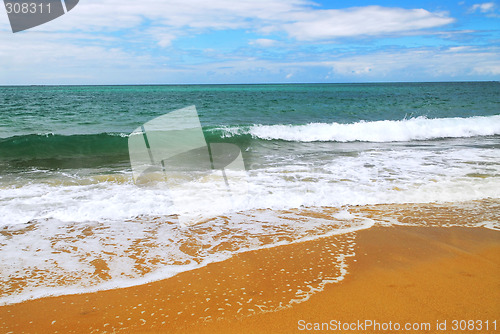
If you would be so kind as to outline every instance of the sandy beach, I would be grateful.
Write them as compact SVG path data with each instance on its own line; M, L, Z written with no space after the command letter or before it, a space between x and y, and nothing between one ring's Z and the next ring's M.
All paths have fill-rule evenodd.
M316 331L321 325L323 330L342 332L339 327L344 323L363 327L349 332L379 332L383 329L402 327L408 323L419 328L420 332L436 332L437 325L441 328L440 332L455 332L452 327L460 326L460 320L474 320L475 332L494 333L500 319L500 232L484 228L398 227L376 227L366 230L306 242L243 253L225 261L211 264L203 268L182 273L169 279L140 286L85 294L46 298L0 307L0 331L4 333L86 333L109 332L166 333L178 332L191 333L283 333ZM320 289L296 302L284 303L293 297L288 290L307 285ZM347 270L343 278L322 287L314 284L330 275L338 277L338 271ZM343 249L343 253L351 254L344 259L344 267L340 265L337 250L355 239L353 250Z

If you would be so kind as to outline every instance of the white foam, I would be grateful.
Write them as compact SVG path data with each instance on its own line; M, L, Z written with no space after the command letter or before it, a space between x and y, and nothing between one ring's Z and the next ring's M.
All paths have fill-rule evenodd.
M497 231L500 231L500 221L487 221L482 223L482 226L489 229Z
M226 137L238 134L250 134L254 137L267 140L281 140L302 142L325 141L348 142L358 141L371 142L389 142L436 139L443 138L455 138L481 136L496 135L500 134L500 115L480 116L465 118L447 118L429 119L425 117L420 117L402 120L388 120L368 122L364 121L349 124L333 123L312 123L305 125L254 125L247 129L235 128L229 128L223 129Z
M233 214L227 218L220 217L209 222L187 228L158 218L139 218L132 221L77 224L70 224L55 220L34 221L27 230L11 228L3 231L15 232L10 236L0 235L0 254L4 263L0 270L0 282L7 292L12 278L22 279L25 284L22 289L7 295L0 296L0 304L9 304L42 297L89 292L137 285L171 277L181 272L191 270L229 258L235 254L252 250L299 242L327 236L351 232L371 227L374 222L361 216L352 215L346 220L332 221L332 219L314 218L306 213L260 211L242 214ZM109 269L106 273L111 279L105 280L96 275L92 263L95 259L104 262ZM143 266L150 272L145 275L136 269ZM194 251L185 252L184 247L193 247L200 246ZM63 280L69 280L66 286L60 287Z
M22 224L34 219L52 219L69 222L75 222L97 221L105 219L124 219L144 214L159 215L172 213L169 195L165 188L160 187L148 188L140 188L131 183L102 182L95 184L71 185L53 185L45 183L30 183L22 186L3 188L0 194L0 225L9 224Z
M166 184L159 182L150 186L139 187L133 184L131 172L124 172L118 178L114 175L107 181L96 181L93 176L74 177L64 183L46 179L2 186L0 193L0 226L22 224L34 219L38 220L51 219L66 222L112 221L128 219L139 216L161 216L182 213L178 210L190 210L193 217L197 217L198 221L233 212L260 209L271 209L278 210L302 207L310 207L399 203L447 202L475 200L486 198L500 198L500 152L494 148L458 147L444 149L436 147L363 150L354 155L345 155L334 153L321 153L320 159L305 160L299 152L296 156L278 155L273 162L253 170L249 170L246 178L244 196L230 196L232 203L228 205L227 189L214 186L208 178L202 182L191 182L175 193L177 201L186 205L174 207Z

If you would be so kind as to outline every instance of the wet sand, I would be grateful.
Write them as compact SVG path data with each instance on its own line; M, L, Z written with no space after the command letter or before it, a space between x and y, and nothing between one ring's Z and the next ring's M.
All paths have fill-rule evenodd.
M392 227L377 227L347 234L240 254L228 260L178 275L172 278L140 286L86 294L46 298L0 307L0 333L92 333L105 332L170 333L174 332L193 333L299 333L326 323L331 325L369 320L382 326L398 323L429 323L431 327L429 333L436 332L437 321L442 325L446 321L447 332L452 332L453 320L475 320L476 329L481 319L483 328L478 333L494 332L493 321L497 322L496 332L500 332L500 232L482 228L396 226ZM352 333L367 332L374 328L359 328ZM490 331L485 330L487 320Z

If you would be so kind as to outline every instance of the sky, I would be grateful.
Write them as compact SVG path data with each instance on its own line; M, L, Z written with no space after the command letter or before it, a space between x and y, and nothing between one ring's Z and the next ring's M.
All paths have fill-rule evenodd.
M463 0L459 1L374 1L242 0L81 0L75 8L57 19L26 31L12 33L6 11L0 7L0 85L103 84L220 84L245 83L303 83L453 81L500 80L500 2Z

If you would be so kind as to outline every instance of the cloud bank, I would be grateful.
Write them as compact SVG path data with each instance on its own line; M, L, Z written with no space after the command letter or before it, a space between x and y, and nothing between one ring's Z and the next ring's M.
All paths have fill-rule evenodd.
M410 1L405 8L378 6L328 8L328 2L322 4L304 0L177 0L161 1L86 0L63 17L22 33L11 34L6 15L0 18L0 84L27 84L212 83L258 82L307 82L461 80L497 79L500 74L500 52L490 41L500 40L498 35L483 37L483 43L474 43L473 36L487 36L469 27L460 27L460 18L453 17L449 11L413 8ZM497 8L493 2L472 5L469 13L491 14Z

